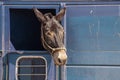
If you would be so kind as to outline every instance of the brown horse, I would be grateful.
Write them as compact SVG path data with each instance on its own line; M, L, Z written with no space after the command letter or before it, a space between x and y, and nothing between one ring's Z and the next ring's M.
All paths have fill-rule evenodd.
M51 54L54 60L54 63L57 65L64 65L66 63L67 57L66 53L66 49L64 45L64 30L61 24L59 23L64 15L66 10L66 8L61 9L59 13L55 16L54 16L50 13L43 14L37 9L35 8L33 9L36 16L41 23L41 35L42 43L45 49L49 51Z

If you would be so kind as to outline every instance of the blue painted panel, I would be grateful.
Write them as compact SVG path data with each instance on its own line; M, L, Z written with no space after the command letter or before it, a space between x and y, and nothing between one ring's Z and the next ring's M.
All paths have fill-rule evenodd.
M55 73L55 67L53 62L51 58L51 55L46 52L45 52L41 50L38 51L34 50L36 51L32 51L28 50L24 52L26 53L23 52L23 54L16 53L18 52L16 51L14 46L10 40L11 39L11 35L9 34L11 34L10 29L11 31L11 26L10 19L11 21L10 16L11 18L10 14L10 10L12 10L16 12L16 10L25 10L25 9L27 10L31 10L31 12L33 12L32 15L34 13L33 10L32 11L33 7L35 7L41 9L55 9L56 12L54 13L58 12L59 8L59 6L57 5L47 5L49 6L41 5L18 5L20 6L16 5L12 6L14 5L9 5L4 7L5 11L5 50L7 50L11 51L11 53L5 53L9 55L7 57L6 55L4 56L8 58L8 67L9 65L8 69L9 69L7 76L8 74L8 79L11 80L16 80L16 75L15 77L16 73L16 61L18 57L23 56L41 56L45 58L46 58L48 65L47 63L47 67L48 73L47 74L48 80L50 79L54 80L56 74ZM16 15L18 16L14 16L17 17L21 15ZM41 47L40 45L39 49ZM13 50L14 53L12 53ZM21 11L23 12L25 11ZM13 17L12 19L14 19ZM18 27L20 27L19 25Z
M91 7L84 6L86 7L71 7L67 9L67 13L69 13L67 16L67 39L70 41L67 41L68 49L76 50L79 51L94 50L98 50L113 51L120 50L120 34L119 36L120 28L120 23L119 10L119 6L110 6L112 7L106 6L94 6L96 7L90 6ZM77 12L75 13L70 13L71 12Z
M120 11L120 7L116 5L106 6L108 5L87 5L77 6L73 5L75 6L67 6L67 14L66 16L67 22L66 26L67 24L66 32L67 42L68 60L68 64L80 64L99 65L119 65L120 60L119 56L120 57L120 19L119 13Z
M47 60L47 74L48 76L47 77L49 77L53 79L55 78L55 74L54 71L56 70L54 68L56 67L53 65L53 62L51 67L52 58L51 58L51 55L46 52L41 52L39 54L38 53L35 53L33 52L33 54L32 53L23 53L23 54L19 54L19 53L10 53L8 55L9 58L8 58L8 66L9 66L9 80L16 80L16 76L15 75L16 75L16 62L18 58L22 56L41 56L41 57L44 57ZM50 72L51 68L53 69L52 72ZM51 76L51 74L54 75L54 76ZM49 76L50 75L50 76Z
M70 50L72 51L68 51L68 63L67 61L68 65L120 65L120 52L118 51L80 51Z
M3 67L2 56L1 58L2 54L1 55L2 51L1 53L2 47L2 4L1 6L2 3L0 1L0 80L4 79L3 78Z
M2 48L2 13L1 15L2 12L2 8L0 3L0 51Z
M1 52L2 48L2 4L1 6L2 3L0 1L0 80L4 79L3 78L3 61L1 60L3 60L1 56L2 56Z
M3 66L2 57L0 57L0 80L2 80L3 76Z
M108 66L73 66L71 67L67 67L67 80L119 80L120 78L119 73L120 75L120 65L119 67L115 66L112 67Z

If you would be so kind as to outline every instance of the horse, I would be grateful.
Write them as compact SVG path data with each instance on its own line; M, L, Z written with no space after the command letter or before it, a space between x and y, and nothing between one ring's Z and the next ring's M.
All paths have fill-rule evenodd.
M67 8L63 8L59 11L61 12L56 13L58 14L56 15L55 16L50 13L46 13L44 14L37 9L38 8L33 8L34 13L37 18L40 23L41 21L41 38L43 47L50 53L53 58L55 65L60 65L58 66L63 65L65 65L67 60L66 47L65 49L64 40L64 31L63 27L60 23L60 22L62 19L65 13L66 9Z

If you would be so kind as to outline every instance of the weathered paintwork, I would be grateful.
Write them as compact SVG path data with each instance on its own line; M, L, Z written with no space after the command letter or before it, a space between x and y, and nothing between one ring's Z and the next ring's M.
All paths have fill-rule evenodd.
M4 62L4 78L2 79L7 80L7 79L12 80L16 80L16 61L19 57L26 56L37 56L44 57L46 59L47 67L47 78L54 80L56 77L55 71L55 67L52 62L53 62L50 54L46 51L45 51L41 45L40 38L40 33L35 31L40 31L40 25L36 18L32 9L35 7L41 9L43 13L49 12L50 11L54 13L52 14L57 14L55 13L59 11L58 10L59 6L57 5L53 5L49 4L47 7L44 5L25 5L27 6L21 5L5 5L4 3L3 7L4 17L3 15L4 21L3 19L4 25L3 29L5 33L3 36L4 36L4 49L3 54L4 54L3 58ZM23 44L24 46L20 45ZM35 20L35 22L32 21ZM35 39L36 41L33 40ZM27 79L26 77L25 79ZM25 24L26 23L28 24ZM37 42L39 43L36 43ZM1 68L2 70L2 67Z
M0 2L0 50L2 50L2 2Z
M3 75L2 71L3 73L3 66L2 61L3 63L2 58L2 2L0 2L0 80L2 80Z
M118 5L81 5L77 6L75 5L69 6L68 4L67 9L66 17L67 19L66 27L67 47L68 53L69 59L68 57L67 76L67 80L119 80L120 77L118 76L120 72L120 57L119 59L120 53L120 38L119 34L120 30L120 15L119 17L120 6Z
M63 68L57 71L62 71L56 74L58 80L119 80L120 78L119 73L120 75L120 5L119 7L120 2L69 2L59 2L61 1L51 2L26 2L20 1L16 2L12 1L5 1L2 5L2 10L0 5L0 12L1 13L5 13L3 17L2 14L0 14L0 49L3 49L4 49L3 54L4 54L3 59L1 56L0 59L0 70L2 70L2 60L4 60L4 76L3 80L16 80L15 72L16 60L18 57L23 56L41 56L45 57L48 63L48 72L49 74L50 69L53 75L55 74L54 70L53 72L51 69L51 57L47 52L41 51L36 51L16 50L10 40L10 21L9 10L10 8L15 9L31 9L35 7L42 9L47 9L45 8L51 9L55 9L57 13L59 9L60 8L64 6L59 6L63 3L62 5L66 6L67 9L66 14L63 21L62 21L65 31L65 43L67 48L67 52L68 58L67 65ZM56 79L52 76L53 78L51 78L51 75L50 76L48 75L48 78L53 80L54 79ZM1 73L3 71L0 71L0 80L2 80ZM2 35L3 37L4 43L1 43L2 41ZM5 32L4 36L1 32ZM1 44L5 44L3 45L4 47L2 48ZM1 26L4 25L3 28ZM1 30L3 29L4 31Z

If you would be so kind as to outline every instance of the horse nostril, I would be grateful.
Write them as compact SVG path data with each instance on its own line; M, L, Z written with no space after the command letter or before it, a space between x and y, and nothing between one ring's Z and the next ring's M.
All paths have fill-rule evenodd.
M61 63L62 63L61 59L58 58L58 62Z

